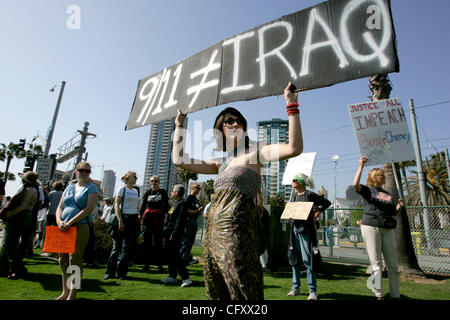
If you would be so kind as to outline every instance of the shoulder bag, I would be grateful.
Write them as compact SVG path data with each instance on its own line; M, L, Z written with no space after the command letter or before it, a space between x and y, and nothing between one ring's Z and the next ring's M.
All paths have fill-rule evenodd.
M116 227L118 227L118 219L115 213L115 205L113 205L113 207L110 212L108 216L105 218L105 222L111 226ZM126 187L124 187L124 192L123 190L121 205L120 209L122 209L124 201L126 189Z

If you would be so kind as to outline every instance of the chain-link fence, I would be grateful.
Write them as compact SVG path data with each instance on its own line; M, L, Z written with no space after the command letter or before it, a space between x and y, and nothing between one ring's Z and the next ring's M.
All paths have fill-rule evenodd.
M413 245L415 250L419 265L424 272L446 274L450 274L450 206L430 206L428 207L406 207ZM363 213L363 209L347 208L329 208L320 217L321 226L317 231L320 249L324 260L362 265L369 265L370 263L360 230L360 223ZM202 217L199 221L199 227L196 241L196 245L201 245L205 231ZM287 244L283 244L278 250L287 253ZM282 225L278 218L270 220L270 224L278 223ZM290 227L282 226L279 231L288 232Z
M423 271L450 274L450 206L430 206L426 207L418 206L407 207L407 213L414 247L419 264Z

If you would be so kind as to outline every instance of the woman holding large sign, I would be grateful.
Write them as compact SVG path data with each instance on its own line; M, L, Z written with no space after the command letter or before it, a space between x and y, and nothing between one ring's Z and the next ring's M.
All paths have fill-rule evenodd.
M86 162L80 162L76 167L75 171L77 179L68 185L63 194L56 212L56 222L60 231L66 232L72 227L76 227L77 231L75 247L75 252L72 254L64 253L60 253L59 263L62 273L62 285L63 289L62 294L55 300L74 300L78 289L70 280L73 273L81 277L75 283L81 283L81 278L83 259L83 255L89 240L90 234L89 224L90 222L90 215L97 203L99 192L97 185L90 181L91 165Z
M240 112L233 108L225 108L217 117L214 124L214 134L218 150L227 152L227 159L199 160L194 160L184 155L184 133L183 126L186 116L179 111L175 121L176 125L173 149L173 161L176 165L193 172L205 174L218 174L214 187L215 193L212 198L204 247L204 256L205 260L204 273L207 297L211 299L235 300L239 299L252 300L260 300L264 298L262 269L259 262L257 214L254 199L260 186L260 174L263 163L267 161L280 161L299 155L303 149L303 144L297 99L297 93L293 93L291 82L284 91L289 119L289 143L268 145L256 144L250 145L247 133L247 122Z
M383 300L383 291L381 277L384 257L387 266L391 298L400 298L399 285L399 280L400 274L398 269L395 236L396 221L393 217L404 205L401 199L396 206L390 194L381 187L385 184L385 179L384 170L377 168L370 169L367 179L367 185L360 184L360 180L363 168L368 160L368 157L361 157L359 161L359 166L354 179L353 185L355 189L363 198L363 204L364 214L362 218L361 229L362 236L368 253L372 269L372 275L375 281L373 281L372 290L378 300Z
M287 296L295 296L300 294L300 287L301 263L307 268L307 283L309 290L308 300L318 300L317 289L317 266L313 265L314 257L314 250L318 247L316 231L316 224L319 214L330 206L331 202L323 196L316 194L305 187L314 188L312 178L302 173L299 173L293 177L292 186L295 191L291 202L314 202L313 206L306 220L292 220L288 254L288 258L293 270L293 287Z

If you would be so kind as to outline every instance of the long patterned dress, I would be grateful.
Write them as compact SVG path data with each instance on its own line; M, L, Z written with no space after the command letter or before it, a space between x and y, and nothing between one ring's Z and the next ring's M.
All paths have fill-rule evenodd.
M204 256L205 260L204 273L207 297L211 300L264 300L263 287L263 277L262 268L259 262L257 214L254 198L260 185L260 175L247 167L234 166L227 169L220 173L214 184L215 193L212 199L204 245Z

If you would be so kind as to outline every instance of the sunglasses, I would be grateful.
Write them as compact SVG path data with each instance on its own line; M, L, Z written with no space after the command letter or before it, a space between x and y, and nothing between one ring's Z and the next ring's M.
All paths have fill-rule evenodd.
M85 173L90 174L91 172L91 170L89 169L78 169L76 170L80 173Z
M224 125L230 125L230 126L234 124L235 123L239 125L241 124L241 122L238 118L234 118L230 117L226 119L223 122Z
M160 181L158 180L150 180L150 182L155 182L155 183Z
M300 182L298 180L294 179L293 178L292 182L295 183Z

